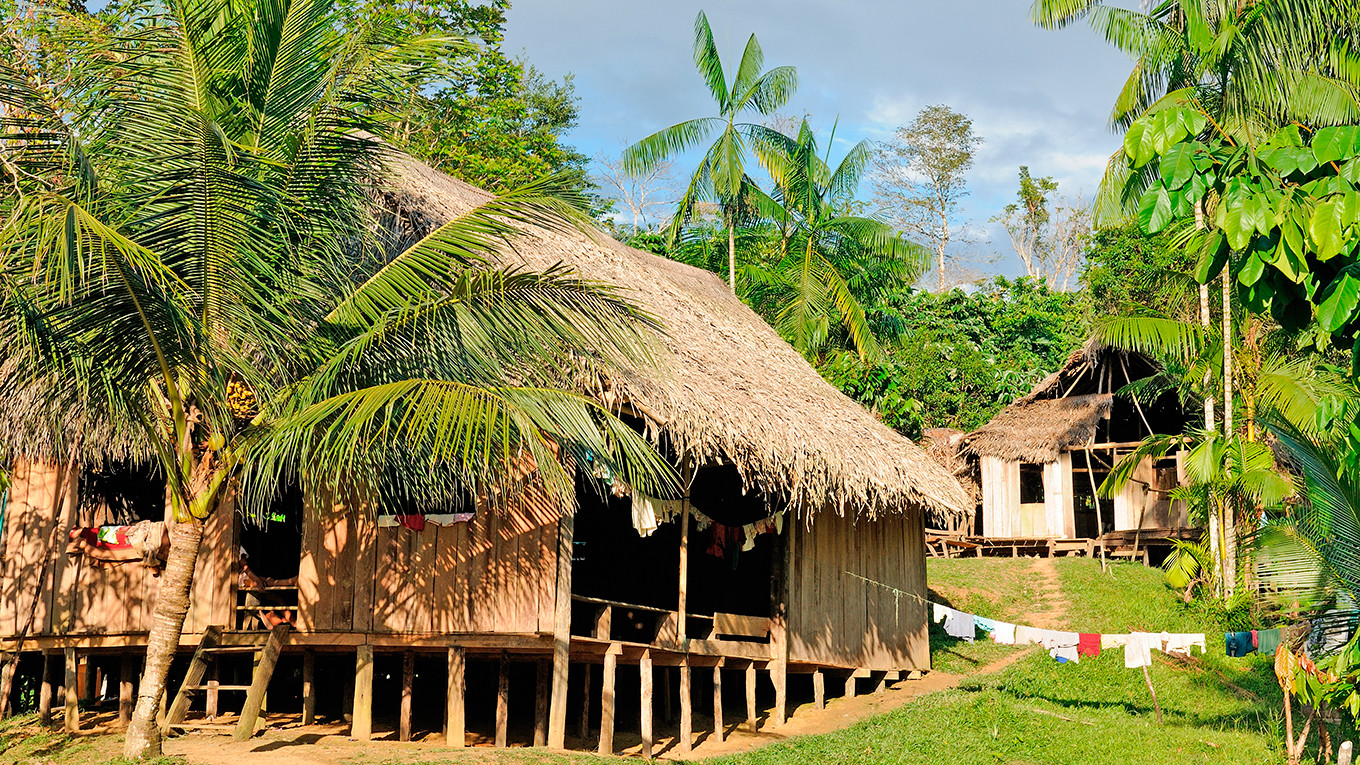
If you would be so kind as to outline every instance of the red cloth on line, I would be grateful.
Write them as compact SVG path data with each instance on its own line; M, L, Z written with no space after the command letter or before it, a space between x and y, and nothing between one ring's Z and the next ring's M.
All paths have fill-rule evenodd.
M1252 646L1253 650L1258 649L1259 647L1259 638L1257 630L1250 630Z
M95 528L75 528L70 533L70 541L80 539L94 548L107 550L132 550L132 545L127 536L127 526L103 526Z
M400 515L396 516L396 520L399 525L414 531L423 531L426 524L426 519L424 515L417 514L415 515Z
M1101 650L1101 635L1097 633L1079 633L1078 650L1078 656L1099 657Z

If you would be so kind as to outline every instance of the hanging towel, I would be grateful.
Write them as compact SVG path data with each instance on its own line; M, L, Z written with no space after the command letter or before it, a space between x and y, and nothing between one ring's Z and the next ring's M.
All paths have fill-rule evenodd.
M467 513L432 514L425 516L426 522L440 526L452 526L458 523L463 523L471 521L475 517L475 513Z
M932 607L932 619L934 623L940 623L945 618L947 613L950 609L938 603L931 603Z
M996 629L998 624L996 621L975 615L974 620L976 627L990 633Z
M1259 646L1259 639L1258 630L1250 630L1250 638L1251 646L1253 651L1257 650Z
M1125 647L1125 668L1136 668L1151 666L1151 649L1156 648L1160 649L1162 644L1161 635L1152 633L1132 632L1128 637L1128 641Z
M1017 625L1016 628L1014 645L1021 646L1039 643L1044 631L1039 629L1021 625Z
M1225 649L1227 657L1238 658L1243 657L1254 652L1253 639L1252 632L1233 632L1225 633Z
M1169 654L1176 654L1190 656L1192 647L1199 647L1201 655L1206 652L1206 639L1204 633L1188 633L1184 634L1163 632L1160 637L1162 641L1161 650Z
M755 523L753 523L744 525L742 529L745 535L745 540L740 550L747 553L755 548L755 539L758 533Z
M1280 629L1276 628L1274 629L1258 630L1258 642L1257 653L1273 655L1280 644L1282 638Z
M995 643L1003 645L1015 645L1016 641L1016 625L1003 622L994 622L995 627L991 632L992 639Z
M1071 647L1075 648L1078 644L1079 640L1079 634L1075 632L1067 632L1052 630L1041 630L1042 635L1038 642L1044 647L1050 649Z
M425 515L419 514L410 514L408 515L397 515L395 518L396 524L417 532L424 530L426 521Z
M632 499L632 523L639 536L648 538L658 527L658 523L651 499L645 495L635 492Z
M975 633L974 616L947 607L944 622L944 629L947 635L964 640L970 643L974 641Z
M1078 647L1074 645L1072 646L1064 646L1052 648L1048 651L1050 656L1060 663L1079 663L1080 659Z
M1101 649L1102 637L1100 634L1088 633L1080 633L1077 646L1078 654L1083 656L1094 657L1099 656Z
M1128 634L1101 634L1100 645L1102 649L1107 650L1126 646L1129 638Z

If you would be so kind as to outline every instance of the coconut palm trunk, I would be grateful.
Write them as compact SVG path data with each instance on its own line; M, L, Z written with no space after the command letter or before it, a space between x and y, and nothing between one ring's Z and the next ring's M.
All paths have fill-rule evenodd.
M1231 439L1234 433L1233 412L1232 322L1231 299L1231 277L1226 263L1221 274L1222 306L1221 326L1222 330L1224 407L1223 414L1225 438ZM1229 597L1233 595L1236 583L1237 545L1237 529L1234 504L1231 495L1227 495L1223 506L1224 514L1222 521L1224 540L1223 560L1224 570L1224 594Z

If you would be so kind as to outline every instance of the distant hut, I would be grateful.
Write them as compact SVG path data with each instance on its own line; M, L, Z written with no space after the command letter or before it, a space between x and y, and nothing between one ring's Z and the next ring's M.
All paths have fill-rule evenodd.
M1146 458L1114 500L1097 499L1095 488L1105 480L1114 464L1134 449L1147 434L1181 434L1190 418L1172 391L1147 400L1119 390L1160 370L1156 362L1143 354L1121 351L1092 342L1072 353L1064 365L960 442L960 452L978 460L981 495L980 536L995 539L1090 539L1136 529L1143 541L1174 536L1188 525L1184 504L1171 502L1169 493L1180 482L1179 453L1156 460Z
M970 508L978 507L981 497L977 461L960 452L961 442L967 434L960 430L944 427L924 429L919 443L928 455L945 469L958 481L966 496ZM974 519L974 512L963 516L948 514L934 515L926 520L937 529L952 531L968 531Z
M926 514L948 517L969 513L970 503L951 474L830 385L713 274L621 245L606 237L532 229L515 242L521 263L538 270L562 262L589 278L618 285L665 325L660 373L605 381L591 392L656 441L688 480L684 498L671 503L640 497L590 465L580 466L575 506L556 506L534 491L508 503L379 516L346 506L310 507L298 492L281 498L266 527L249 526L231 511L209 519L181 649L193 662L165 721L166 729L195 725L198 713L242 709L237 734L250 736L266 687L270 713L298 711L302 720L349 720L354 738L372 736L374 718L392 720L403 740L415 729L443 730L449 745L462 746L468 725L505 746L510 715L526 707L507 699L533 697L534 744L564 745L569 707L580 744L613 752L615 722L638 731L650 752L654 703L678 703L681 752L693 725L692 698L701 686L717 708L716 737L723 736L722 700L773 703L772 725L782 724L791 674L810 677L809 691L821 702L830 676L852 693L860 677L874 681L929 667L923 529ZM136 548L117 561L104 548L125 539L99 526L163 520L163 490L145 470L85 479L65 497L53 497L55 469L32 460L18 465L0 533L0 649L10 648L35 596L37 619L25 661L48 699L65 661L69 705L109 675L125 679L110 686L130 711L136 652L145 647L156 586L154 544ZM408 163L388 189L400 236L418 236L491 197L421 164ZM77 532L68 558L41 561L42 541L54 529ZM288 671L251 670L251 649L275 660ZM112 480L122 488L112 492L90 491ZM634 707L616 717L616 700ZM78 671L91 674L77 693ZM615 694L618 679L635 684Z

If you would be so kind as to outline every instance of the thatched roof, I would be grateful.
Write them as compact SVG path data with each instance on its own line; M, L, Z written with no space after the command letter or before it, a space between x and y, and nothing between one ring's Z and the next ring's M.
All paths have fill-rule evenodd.
M662 370L627 381L623 395L681 450L702 462L734 462L748 483L786 493L792 506L806 516L824 507L871 516L880 512L903 512L914 507L946 514L967 512L969 502L956 481L917 447L824 381L806 361L711 273L631 248L606 237L531 228L514 245L525 266L541 270L559 263L576 268L584 277L617 285L663 323L666 334L658 356ZM440 224L492 198L485 192L414 161L397 166L389 192L407 223L420 230Z
M997 457L1005 460L1041 463L1055 461L1064 448L1087 443L1101 420L1109 416L1113 400L1112 394L1102 393L1053 399L1022 399L1003 410L984 426L966 436L961 448L972 455Z
M976 463L959 451L966 432L950 428L930 428L924 430L918 443L930 457L948 471L959 483L973 506L980 502L981 495Z

